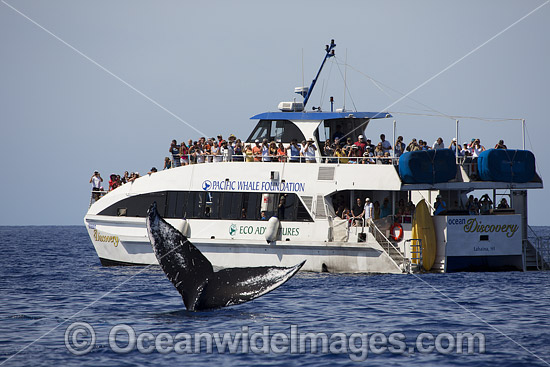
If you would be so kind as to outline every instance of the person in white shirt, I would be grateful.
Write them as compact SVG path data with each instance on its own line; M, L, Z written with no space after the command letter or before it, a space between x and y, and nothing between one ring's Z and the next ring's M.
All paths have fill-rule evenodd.
M313 139L309 139L303 147L302 150L302 154L305 158L306 159L306 163L316 163L315 152L317 149L314 144L314 143Z
M440 136L434 144L433 143L432 149L436 150L441 149L445 149L444 142L443 144L443 140Z
M223 161L227 162L231 162L234 151L233 147L230 145L229 145L227 141L224 141L220 149L221 153L222 158L223 156Z
M371 221L372 221L374 213L374 207L370 199L371 198L366 198L365 201L363 216L365 219L365 223L367 224Z
M385 140L385 134L381 134L380 137L382 145L383 153L390 152L392 149L391 143L389 141Z

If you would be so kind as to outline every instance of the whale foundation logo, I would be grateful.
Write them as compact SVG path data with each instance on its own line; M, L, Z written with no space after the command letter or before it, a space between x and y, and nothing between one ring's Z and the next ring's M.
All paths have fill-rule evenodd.
M211 190L210 189L212 185L212 184L210 180L205 180L206 181L203 181L202 185L202 189L205 191Z
M230 236L234 236L237 231L237 227L236 224L231 224L230 229L229 227L229 232Z

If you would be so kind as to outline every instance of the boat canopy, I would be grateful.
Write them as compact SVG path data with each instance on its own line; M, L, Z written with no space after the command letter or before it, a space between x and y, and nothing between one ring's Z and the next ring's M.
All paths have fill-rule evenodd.
M295 120L314 121L348 118L363 118L368 119L389 118L393 116L387 112L355 112L349 111L347 112L268 112L259 114L252 117L249 119L272 120L288 120L297 121Z

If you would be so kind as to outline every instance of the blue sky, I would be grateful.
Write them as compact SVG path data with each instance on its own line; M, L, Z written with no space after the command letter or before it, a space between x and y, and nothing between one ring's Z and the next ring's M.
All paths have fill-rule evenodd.
M0 225L80 224L89 204L90 177L95 168L106 178L113 172L138 171L145 174L152 166L161 167L171 141L200 137L189 125L210 136L235 134L245 139L255 124L248 118L258 113L275 110L280 101L294 99L293 88L312 81L323 55L324 45L334 38L341 72L346 59L350 66L346 74L349 93L345 98L346 108L367 111L389 110L393 112L426 113L426 106L449 115L527 119L527 147L536 154L538 172L544 179L550 171L550 163L545 156L548 132L546 108L550 99L550 4L544 6L487 43L483 44L546 2L541 1L282 1L272 2L250 1L66 1L8 0L0 2L0 119L2 126L0 157L2 180ZM494 122L460 119L460 141L477 137L489 148L502 138L509 147L521 148L521 124L516 121ZM455 122L445 118L396 114L398 133L408 141L413 137L431 142L441 135L447 144L455 133ZM329 109L328 96L333 95L339 108L344 102L344 89L336 63L328 63L309 104ZM529 191L530 225L550 225L546 215L549 190ZM366 135L392 134L391 119L370 124ZM408 98L392 105L401 96L385 86L406 94L477 48L474 52L409 95L424 106ZM76 49L80 54L29 20L26 16ZM383 93L365 75L384 83Z

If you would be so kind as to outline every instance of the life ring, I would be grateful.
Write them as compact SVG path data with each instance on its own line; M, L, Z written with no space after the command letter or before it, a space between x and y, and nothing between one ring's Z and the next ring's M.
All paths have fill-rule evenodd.
M394 241L399 242L403 239L403 230L402 226L398 223L394 223L390 228L390 235ZM396 236L395 231L397 229L398 229L398 233Z

